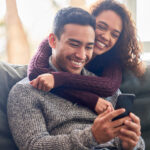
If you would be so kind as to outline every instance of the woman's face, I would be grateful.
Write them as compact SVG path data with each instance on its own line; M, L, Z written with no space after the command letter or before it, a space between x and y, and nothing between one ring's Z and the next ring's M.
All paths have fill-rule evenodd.
M116 43L121 33L122 29L122 21L119 15L113 11L111 10L104 10L106 11L102 11L96 18L96 38L94 51L94 55L100 55L110 50Z

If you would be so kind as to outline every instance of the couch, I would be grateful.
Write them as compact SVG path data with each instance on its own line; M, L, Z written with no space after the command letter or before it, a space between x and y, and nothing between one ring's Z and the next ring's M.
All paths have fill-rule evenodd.
M150 93L150 66L148 66L146 71L144 75L140 80L137 78L130 72L126 70L123 74L123 81L121 85L121 91L125 93L134 93L136 94L136 98L134 106L134 113L138 115L141 119L142 131L142 137L144 138L146 145L146 150L150 150L150 108L149 110L150 104L150 99L149 101ZM14 142L13 138L9 129L9 125L8 124L6 111L7 105L7 100L8 94L11 88L15 83L23 78L27 75L27 65L21 66L17 65L13 65L2 62L0 62L0 150L17 150L17 148Z

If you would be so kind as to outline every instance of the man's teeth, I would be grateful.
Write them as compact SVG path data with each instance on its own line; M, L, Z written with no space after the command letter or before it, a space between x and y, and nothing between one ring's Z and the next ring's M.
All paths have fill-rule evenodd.
M76 65L81 66L83 64L80 62L72 61L72 63L74 63Z
M100 46L104 48L106 45L98 41L97 42Z

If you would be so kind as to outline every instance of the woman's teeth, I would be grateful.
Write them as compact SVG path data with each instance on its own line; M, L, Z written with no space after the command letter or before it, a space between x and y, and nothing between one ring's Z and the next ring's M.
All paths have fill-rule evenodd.
M97 40L98 45L100 45L103 49L106 45L98 41Z

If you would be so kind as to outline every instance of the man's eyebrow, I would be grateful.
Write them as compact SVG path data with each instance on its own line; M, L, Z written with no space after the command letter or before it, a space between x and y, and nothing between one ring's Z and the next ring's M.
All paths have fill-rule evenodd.
M70 37L69 41L75 42L81 44L82 44L82 42L75 39L71 39ZM89 42L88 45L94 45L94 42Z
M76 42L81 44L81 41L79 41L75 39L70 38L70 39L67 40L69 41Z
M98 23L102 24L108 27L108 24L104 23L106 22L100 21ZM120 34L121 34L121 31L114 29L114 31Z

